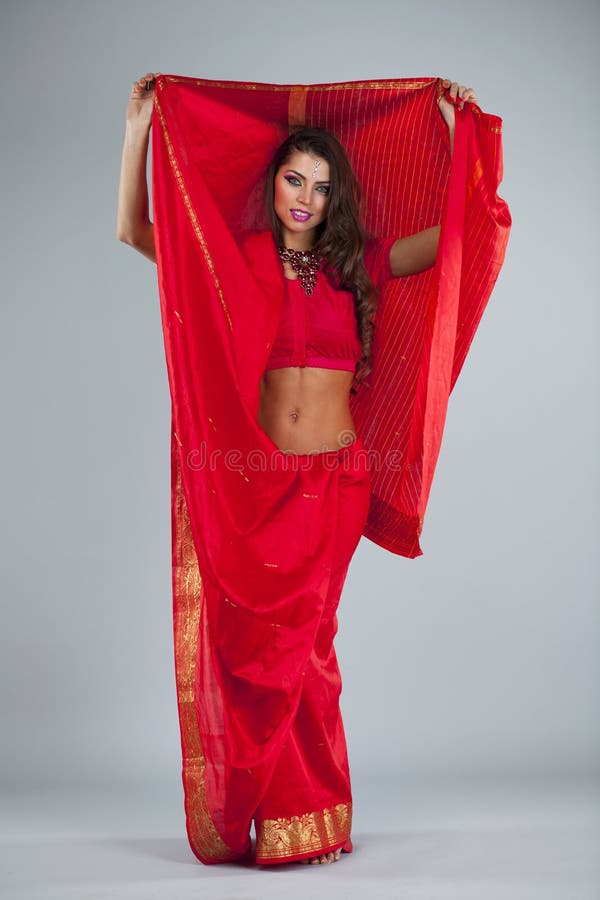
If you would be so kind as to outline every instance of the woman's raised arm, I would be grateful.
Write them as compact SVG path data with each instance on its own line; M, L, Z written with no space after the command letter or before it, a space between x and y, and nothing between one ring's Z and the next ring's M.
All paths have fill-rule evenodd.
M440 224L397 240L390 249L390 260L392 275L397 277L415 274L431 267L435 264L440 232ZM469 100L473 101L477 99L473 89L445 79L443 86L449 93L449 100L443 92L438 99L438 107L448 127L449 137L450 155L452 156L455 124L455 117L454 106L458 105L461 110L465 102Z
M415 233L406 237L397 239L390 249L390 263L392 275L396 277L412 275L430 268L435 264L440 232L440 225L436 225L423 231Z
M121 169L118 196L118 204L116 230L117 239L130 245L152 261L156 262L154 239L154 229L149 217L149 203L146 173L148 147L154 96L154 73L150 73L133 84L126 115L126 131L122 154Z

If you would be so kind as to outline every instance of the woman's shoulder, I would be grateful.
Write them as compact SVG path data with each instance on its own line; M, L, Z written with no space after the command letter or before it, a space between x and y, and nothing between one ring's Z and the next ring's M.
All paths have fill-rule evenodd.
M394 236L389 236L381 237L369 235L365 240L364 257L364 264L374 284L379 288L383 287L386 283L394 277L391 270L391 260L390 255L391 249L397 238Z

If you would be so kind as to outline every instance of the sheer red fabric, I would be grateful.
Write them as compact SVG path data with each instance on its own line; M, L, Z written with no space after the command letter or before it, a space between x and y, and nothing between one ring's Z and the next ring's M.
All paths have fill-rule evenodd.
M194 853L205 864L243 858L251 851L250 824L257 825L257 862L282 862L340 846L350 851L351 799L338 697L341 684L333 647L337 606L348 565L360 533L395 553L413 558L421 553L419 538L442 435L448 400L503 261L510 225L508 206L496 195L502 172L501 120L470 104L457 111L453 158L450 163L447 130L436 107L440 78L305 86L222 82L161 74L157 80L152 126L152 184L159 295L172 407L172 506L174 638L188 836ZM333 131L345 146L363 189L365 223L371 234L392 239L442 222L436 267L413 277L388 280L380 294L370 387L361 386L350 402L359 439L343 453L283 454L258 425L259 385L283 309L282 274L260 255L241 251L241 234L266 228L261 209L262 179L274 150L295 124L315 124ZM385 240L371 245L376 258L389 244ZM371 263L384 271L381 255Z

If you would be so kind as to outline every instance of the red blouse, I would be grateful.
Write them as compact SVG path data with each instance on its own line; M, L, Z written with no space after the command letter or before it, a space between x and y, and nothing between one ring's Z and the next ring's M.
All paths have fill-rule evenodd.
M306 294L299 279L285 279L286 294L278 331L267 362L266 369L294 366L320 367L354 372L362 354L362 349L355 312L353 293L335 287L323 272L319 272L313 292L310 296ZM368 239L365 249L365 264L376 287L381 288L391 276L389 252L395 238Z

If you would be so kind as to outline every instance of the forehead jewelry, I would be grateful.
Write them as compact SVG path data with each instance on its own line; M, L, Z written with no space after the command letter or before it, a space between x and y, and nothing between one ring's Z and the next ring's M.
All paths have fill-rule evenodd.
M312 178L315 179L317 175L317 171L321 163L321 159L315 159L314 162L312 174Z

